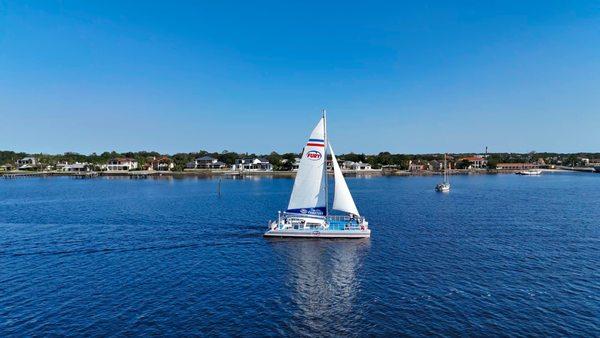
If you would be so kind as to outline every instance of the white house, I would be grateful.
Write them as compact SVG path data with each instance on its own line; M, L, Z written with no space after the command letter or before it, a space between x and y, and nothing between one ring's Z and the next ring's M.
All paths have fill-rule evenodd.
M483 168L487 166L487 159L483 157L479 156L471 156L469 157L459 158L458 162L466 161L470 162L470 165L468 169L477 168L475 169Z
M246 158L244 159L236 159L235 163L232 167L232 170L247 171L273 171L273 165L269 163L266 159L260 158Z
M81 163L77 162L73 164L65 164L62 168L61 170L69 172L84 172L91 171L92 167L90 164L86 163Z
M116 158L108 161L106 167L108 171L126 171L133 170L138 168L138 163L135 159L127 158Z
M300 163L301 158L295 158L293 163L292 164L292 171L298 171Z
M37 159L34 157L26 157L16 161L16 165L19 170L28 170L33 169L37 167L38 163Z
M371 165L367 163L363 163L362 161L357 162L349 161L344 161L341 166L341 169L348 170L359 171L370 170L372 169Z

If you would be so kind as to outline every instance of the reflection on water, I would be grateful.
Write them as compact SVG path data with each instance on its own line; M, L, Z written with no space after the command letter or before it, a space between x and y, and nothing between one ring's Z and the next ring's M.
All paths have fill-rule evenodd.
M360 321L364 314L363 310L355 308L355 302L361 289L360 280L357 276L364 257L368 254L370 243L369 239L361 240L348 240L274 239L270 241L276 254L282 257L287 265L286 288L293 291L291 296L296 312L292 314L292 320L289 324L291 331L300 334L307 334L313 332L329 332L333 330L342 333L349 328L348 322L355 321ZM331 325L338 325L333 329Z

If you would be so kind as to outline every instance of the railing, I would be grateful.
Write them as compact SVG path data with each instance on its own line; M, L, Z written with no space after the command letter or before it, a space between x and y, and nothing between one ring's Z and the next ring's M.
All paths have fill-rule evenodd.
M361 222L365 219L363 217L357 216L351 217L353 216L343 215L331 215L327 216L327 220L328 219L336 221L348 221L355 220L359 223L363 223Z
M341 221L346 221L355 220L360 223L365 220L364 219L363 217L359 216L337 215L329 215L326 217L328 220ZM282 212L281 215L283 217L295 217L312 218L316 218L321 219L326 218L323 216L307 214L302 214L290 213Z

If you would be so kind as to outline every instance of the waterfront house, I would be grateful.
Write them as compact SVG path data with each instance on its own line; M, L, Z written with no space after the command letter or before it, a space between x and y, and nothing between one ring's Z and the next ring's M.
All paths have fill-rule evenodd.
M150 162L150 165L148 169L149 169L157 171L169 171L173 169L174 165L173 161L169 158L165 156L158 158L154 157Z
M430 170L437 171L443 171L443 161L433 160L429 162L429 166Z
M301 158L296 157L294 160L294 162L292 164L292 171L298 171L300 163Z
M36 168L39 164L36 158L34 157L26 157L16 161L16 167L20 170L32 170Z
M345 161L340 165L341 169L345 170L360 171L371 170L372 168L370 164L368 163L364 163L361 161L357 162L349 161Z
M75 162L77 163L63 165L61 170L68 172L87 172L92 170L92 166L88 163L83 163Z
M273 171L273 165L269 163L266 159L262 158L244 158L242 159L235 159L235 163L232 167L232 170L245 171Z
M354 163L353 161L343 161L340 166L341 169L344 170L351 170L351 168Z
M429 164L425 162L425 163L419 160L415 162L412 161L412 159L409 163L408 170L412 172L422 171L429 170Z
M499 170L522 170L535 169L540 167L537 163L498 163L496 167Z
M470 163L469 167L466 169L476 169L485 168L487 165L487 159L481 156L471 156L467 157L459 158L458 162L462 162L467 161Z
M194 162L189 163L187 167L189 168L192 163L194 164L190 168L197 169L224 169L226 168L226 164L222 162L221 162L214 158L209 156L205 156L197 158L196 158Z
M62 162L60 162L56 163L55 168L55 170L61 171L65 171L65 167L69 165L70 164L66 161Z
M593 158L595 159L590 159L588 165L588 166L592 166L595 167L600 166L600 158Z
M9 163L2 165L0 165L0 171L10 171L14 169L12 168L14 168L12 164L7 164Z
M138 163L135 159L129 158L115 158L108 161L106 167L108 171L126 171L133 170L138 168Z

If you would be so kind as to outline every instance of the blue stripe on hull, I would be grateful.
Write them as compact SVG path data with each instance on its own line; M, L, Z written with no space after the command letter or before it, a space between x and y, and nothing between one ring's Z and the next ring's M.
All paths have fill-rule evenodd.
M325 207L319 207L315 208L308 208L290 209L286 210L287 213L291 213L303 215L314 215L321 216L325 215L326 209Z

